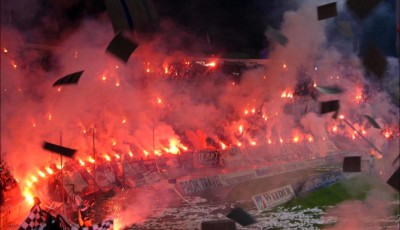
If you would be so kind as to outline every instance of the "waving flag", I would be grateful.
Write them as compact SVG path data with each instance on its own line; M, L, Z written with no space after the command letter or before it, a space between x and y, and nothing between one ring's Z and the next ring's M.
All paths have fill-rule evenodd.
M41 226L45 224L45 219L43 215L39 206L37 204L31 211L27 218L24 221L20 226L18 229L19 230L28 230L39 229Z
M111 219L112 220L107 220L100 223L94 224L93 226L89 227L82 227L76 228L78 227L72 227L71 230L113 230L113 220Z

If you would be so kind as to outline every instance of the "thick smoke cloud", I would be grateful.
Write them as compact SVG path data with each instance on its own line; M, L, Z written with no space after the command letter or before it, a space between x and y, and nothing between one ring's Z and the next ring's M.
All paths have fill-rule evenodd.
M318 141L328 137L326 127L335 122L328 116L318 116L318 101L339 99L341 103L340 114L344 114L356 127L365 129L378 148L385 146L385 140L379 131L375 130L359 117L364 113L376 118L383 127L398 123L399 111L392 104L387 93L376 88L365 79L360 59L354 54L342 57L342 51L328 46L324 29L330 21L317 21L316 1L305 1L298 9L285 12L280 30L290 40L286 47L274 46L269 60L259 60L268 67L249 70L244 72L239 83L235 82L228 76L218 71L211 71L207 76L200 76L189 81L162 78L155 72L157 64L166 67L173 62L195 56L199 50L204 50L206 44L169 21L161 22L161 31L150 40L137 34L130 37L140 44L126 66L105 52L105 48L114 35L109 21L98 19L85 20L76 31L54 44L34 45L22 34L10 27L2 27L1 82L1 141L2 151L14 170L16 178L23 180L33 171L49 162L58 162L58 157L41 149L41 144L44 140L59 144L62 135L62 145L78 149L77 159L85 159L92 154L92 139L89 128L95 128L96 151L99 156L114 154L118 149L123 152L134 151L128 143L133 143L137 148L134 156L143 156L145 151L152 153L153 149L164 151L172 145L199 149L208 148L206 137L234 146L240 141L247 145L253 142L264 144L269 140L278 143L280 138L287 140L297 133L311 135ZM293 92L301 77L299 71L314 84L323 86L338 85L346 91L340 95L320 95L317 100L305 99L308 108L294 103L292 99L282 98L282 92ZM52 83L62 76L81 70L85 71L77 86L52 87ZM350 136L354 131L347 127L344 132ZM240 126L245 130L238 134ZM33 17L26 15L26 21ZM358 100L357 96L362 94L362 99ZM327 147L321 146L321 152Z

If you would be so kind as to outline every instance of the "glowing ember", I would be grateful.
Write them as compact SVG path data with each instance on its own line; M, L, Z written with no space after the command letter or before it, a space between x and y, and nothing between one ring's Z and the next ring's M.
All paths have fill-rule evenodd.
M52 119L52 114L49 114L48 119L50 122Z
M215 67L216 65L216 63L214 62L209 62L211 63L207 63L206 66Z
M59 92L61 92L62 88L63 87L60 87L56 90Z
M146 72L149 73L150 71L149 67L148 69L147 67Z
M238 141L237 146L241 147L239 146L242 146L242 144L243 143L239 142Z
M313 142L313 137L310 136L308 139L309 142Z
M111 161L111 159L109 155L107 154L105 154L104 157L107 161Z
M122 158L117 154L115 154L115 157L118 159Z
M122 124L124 124L128 121L125 119L124 119L122 120Z
M339 117L340 119L344 119L345 118L344 115L340 115Z
M268 140L268 144L272 144L272 142L269 138Z
M143 152L145 155L146 156L150 155L149 154L146 150L143 150Z
M295 143L299 142L299 137L297 136L296 135L293 139L293 140Z
M281 137L280 139L280 143L283 143L283 139Z
M158 98L157 101L158 104L161 104L162 102L161 98Z
M283 64L283 68L286 69L287 67L287 65L285 64Z
M245 110L244 113L246 115L250 112L247 110Z
M133 157L133 154L130 150L128 153L130 157Z
M79 161L79 162L81 166L84 166L85 165L84 160L83 162L80 158Z
M6 53L9 51L5 48L3 48L3 52Z
M102 77L103 82L104 81L108 80L107 79L107 78L104 74Z
M256 144L256 142L254 141L249 142L251 143L251 145L255 146Z
M117 81L115 84L116 87L119 87L120 85L121 84Z

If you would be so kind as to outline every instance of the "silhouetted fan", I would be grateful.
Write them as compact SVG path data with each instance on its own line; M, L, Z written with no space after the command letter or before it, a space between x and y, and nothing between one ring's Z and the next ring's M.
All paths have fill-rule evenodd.
M346 172L360 172L361 170L361 157L359 156L353 156L351 157L345 157L343 161L343 171Z
M81 76L84 71L79 71L65 76L57 80L53 85L53 86L62 85L73 84L77 84Z
M258 222L249 214L246 211L239 207L232 209L228 215L226 216L229 218L233 220L243 226L247 226Z
M112 40L109 44L106 50L109 53L126 63L133 52L137 47L138 45L130 40L126 38L120 33L118 33Z
M58 145L53 144L48 142L44 142L43 147L46 150L54 152L62 155L68 157L72 158L76 151L77 150L68 148Z
M337 11L336 2L335 2L320 6L317 7L318 20L323 20L328 18L335 17L337 15Z

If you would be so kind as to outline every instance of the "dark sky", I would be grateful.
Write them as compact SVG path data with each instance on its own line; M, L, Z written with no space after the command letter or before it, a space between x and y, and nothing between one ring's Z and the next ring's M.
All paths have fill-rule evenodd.
M255 57L262 57L262 53L268 48L268 42L264 35L264 31L267 25L280 29L284 12L291 9L295 9L299 1L293 0L171 0L153 0L160 20L169 20L175 23L179 28L201 40L206 41L208 35L213 46L224 52L248 53ZM108 20L105 5L102 0L57 0L53 1L43 0L27 0L9 1L1 0L2 24L10 24L24 33L28 41L38 43L56 43L61 39L73 33L79 26L84 19L93 18L97 19ZM396 35L395 10L395 2L391 0L384 0L378 10L374 11L369 18L354 25L361 27L361 48L367 46L371 40L379 45L386 55L396 56L395 39Z

